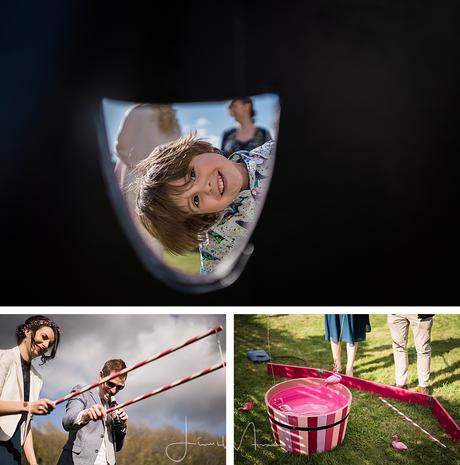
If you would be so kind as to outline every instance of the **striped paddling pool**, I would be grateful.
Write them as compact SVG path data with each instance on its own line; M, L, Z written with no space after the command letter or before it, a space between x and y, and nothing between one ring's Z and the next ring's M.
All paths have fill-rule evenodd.
M314 378L298 378L279 383L268 390L265 396L266 407L275 441L287 452L309 455L316 453L329 451L341 444L344 439L351 405L352 396L350 390L341 384L327 384L324 379Z

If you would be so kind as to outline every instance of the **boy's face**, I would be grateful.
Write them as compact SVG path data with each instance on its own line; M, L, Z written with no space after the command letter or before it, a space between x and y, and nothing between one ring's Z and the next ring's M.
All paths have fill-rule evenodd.
M194 157L190 163L187 175L183 178L171 182L170 184L174 186L182 186L187 185L186 190L177 195L177 203L182 210L188 213L197 214L215 213L224 210L238 195L248 184L248 177L247 170L244 164L231 162L223 156L215 153L204 153Z

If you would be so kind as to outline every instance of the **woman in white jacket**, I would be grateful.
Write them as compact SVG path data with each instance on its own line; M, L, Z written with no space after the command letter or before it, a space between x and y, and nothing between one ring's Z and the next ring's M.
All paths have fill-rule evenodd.
M30 422L33 415L45 415L51 412L55 407L54 403L48 399L39 399L39 394L43 383L40 375L31 363L32 359L40 357L43 364L55 357L59 343L60 335L59 327L50 319L40 315L29 318L16 328L17 346L8 350L0 350L0 465L21 465L21 447L23 448L25 456L30 465L37 465L34 449Z

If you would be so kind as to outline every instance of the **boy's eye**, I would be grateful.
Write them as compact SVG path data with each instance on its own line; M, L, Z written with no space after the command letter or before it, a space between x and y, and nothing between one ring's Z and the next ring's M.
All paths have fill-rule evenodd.
M197 195L196 194L193 198L193 202L196 207L199 208L199 196Z

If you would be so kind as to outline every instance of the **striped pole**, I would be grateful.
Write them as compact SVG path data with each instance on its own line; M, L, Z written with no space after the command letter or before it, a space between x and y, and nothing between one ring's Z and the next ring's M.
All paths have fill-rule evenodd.
M407 421L427 435L431 440L436 442L440 444L442 447L447 448L447 446L446 446L428 432L421 427L410 418L400 411L395 407L387 401L381 397L379 397L379 399L391 408L397 413L401 416Z
M217 325L201 335L193 337L179 345L165 350L157 354L150 358L137 363L134 365L113 373L91 384L89 384L78 390L72 392L67 395L56 400L55 403L57 405L84 392L92 389L112 379L125 374L172 353L182 348L200 340L210 335L215 334L223 330L222 325Z
M182 384L184 384L192 380L208 374L213 372L221 368L225 367L226 363L222 361L222 363L215 365L211 367L178 380L172 383L163 386L157 389L117 405L106 410L107 415L115 410L116 410L133 404L168 390Z

